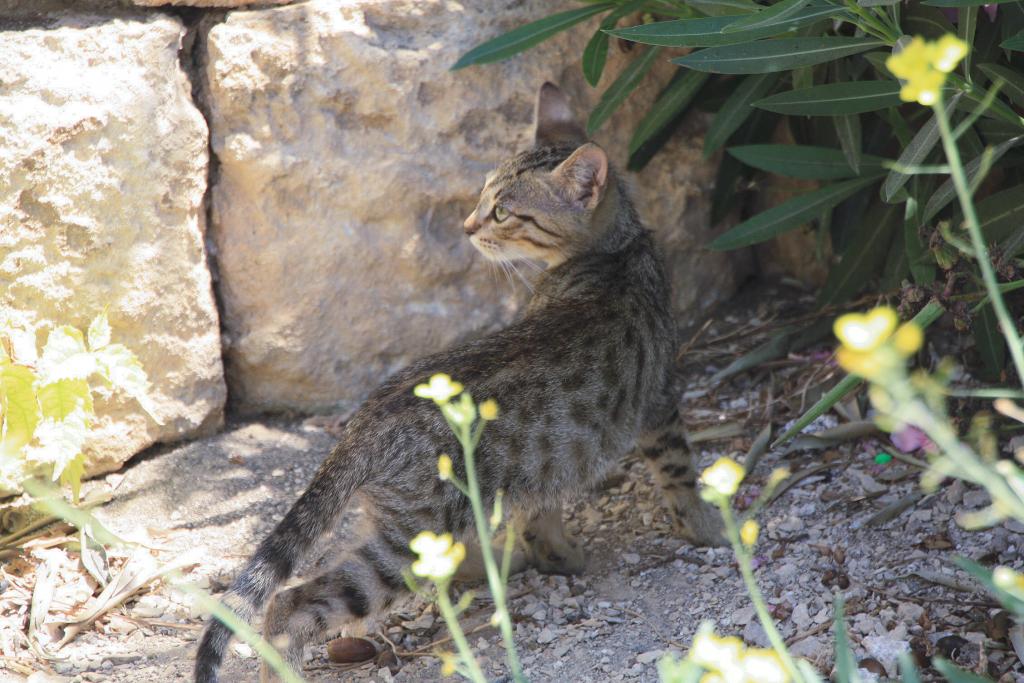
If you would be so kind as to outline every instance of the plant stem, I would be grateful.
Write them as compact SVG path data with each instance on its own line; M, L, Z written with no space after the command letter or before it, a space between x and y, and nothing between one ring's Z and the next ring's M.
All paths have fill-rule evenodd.
M1002 297L980 226L958 150L950 128L950 123L943 104L940 91L939 99L933 106L951 173L984 282L1001 328L1006 339L1018 374L1019 381L1024 385L1024 346Z
M463 449L466 474L466 483L476 526L488 583L495 603L495 619L498 623L506 648L506 656L514 683L527 683L522 671L514 641L514 636L511 619L507 607L505 586L501 571L494 560L490 527L481 497L475 467L474 453L482 428L473 433L469 425L457 432Z
M450 600L448 593L448 582L446 581L437 584L439 608L462 660L468 671L468 678L476 683L487 683L486 678L475 658L458 621L458 616Z
M729 500L723 497L718 503L726 528L726 532L741 572L742 577L759 619L771 645L779 656L790 675L798 683L804 683L805 680L788 650L772 619L753 573L750 554L742 543Z

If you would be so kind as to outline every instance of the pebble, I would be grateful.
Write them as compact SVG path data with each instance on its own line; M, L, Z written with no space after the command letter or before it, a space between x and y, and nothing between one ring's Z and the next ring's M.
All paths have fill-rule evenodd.
M539 632L535 640L540 644L547 644L552 642L558 638L554 631L546 627Z
M661 658L664 654L664 650L657 649L655 650L651 650L637 655L637 661L641 664L650 664Z
M639 564L641 560L640 555L635 553L625 553L620 557L627 563L633 565Z

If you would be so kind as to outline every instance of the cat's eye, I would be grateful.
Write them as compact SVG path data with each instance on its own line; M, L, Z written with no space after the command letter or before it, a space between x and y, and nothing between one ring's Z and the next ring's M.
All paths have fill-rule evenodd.
M493 214L494 220L499 223L504 221L509 217L510 213L506 208L499 204L494 206Z

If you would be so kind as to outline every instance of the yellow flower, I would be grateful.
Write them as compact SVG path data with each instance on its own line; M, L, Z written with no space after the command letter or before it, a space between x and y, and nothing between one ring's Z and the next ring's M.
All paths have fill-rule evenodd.
M417 385L414 389L414 394L418 397L431 399L440 404L445 403L453 397L462 392L463 388L462 384L452 381L449 375L442 373L438 373L431 377L428 384L423 384Z
M884 366L880 355L876 352L869 352L865 353L853 351L842 346L837 352L837 361L842 368L851 373L870 379L878 376Z
M946 79L946 74L952 71L968 52L967 43L948 33L936 42L927 42L919 36L914 38L898 52L890 56L886 61L887 68L903 83L900 93L901 100L908 102L915 101L923 105L930 106L938 101L940 91Z
M998 566L993 570L992 579L994 584L999 588L1013 595L1019 599L1024 599L1024 575L1008 567L1002 566Z
M834 322L834 332L844 346L852 351L863 352L873 351L886 341L892 334L899 322L895 311L887 307L878 307L866 314L852 313L841 316Z
M457 658L455 654L447 651L441 651L436 654L441 660L442 664L441 671L442 676L448 677L456 673L457 669Z
M767 482L767 487L772 487L776 486L789 477L791 473L789 468L786 466L780 466L773 469Z
M453 542L453 537L449 532L439 536L429 531L423 531L414 538L410 544L410 548L419 555L419 559L413 562L411 569L414 575L438 581L446 579L453 575L459 565L465 557L465 546L459 542Z
M494 420L498 417L499 409L497 402L491 398L481 403L479 407L479 412L480 416L483 420L490 421Z
M740 530L740 537L742 542L747 546L752 546L756 543L759 533L759 524L754 520L747 520L742 526Z
M921 347L923 343L923 333L920 327L915 323L909 322L900 326L896 332L893 339L894 345L899 352L905 356L909 356L917 352Z
M786 683L790 682L790 677L777 653L770 649L750 648L742 656L741 665L746 681L753 683Z
M438 459L437 466L440 479L447 480L451 478L452 472L452 459L446 454L441 454Z
M708 679L714 681L723 681L741 683L743 676L740 661L744 646L743 642L735 636L725 637L719 637L709 630L701 630L695 637L688 655L689 659L717 676Z
M726 457L721 457L714 464L703 471L700 478L701 483L722 496L731 497L737 490L745 474L744 469L733 459Z

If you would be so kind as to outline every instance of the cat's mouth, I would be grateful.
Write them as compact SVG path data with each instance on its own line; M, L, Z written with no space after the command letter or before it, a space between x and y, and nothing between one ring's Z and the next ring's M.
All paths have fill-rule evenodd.
M476 249L488 259L498 261L504 258L500 244L497 240L475 234L470 237L470 241Z

